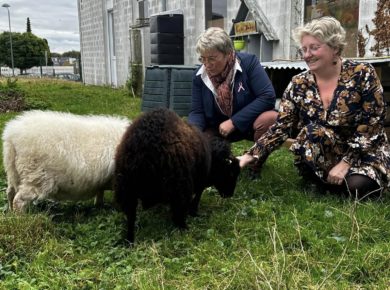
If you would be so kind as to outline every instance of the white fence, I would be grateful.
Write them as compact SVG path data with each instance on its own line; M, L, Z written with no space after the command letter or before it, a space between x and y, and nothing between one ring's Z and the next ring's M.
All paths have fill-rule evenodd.
M31 75L42 76L54 76L59 73L71 73L71 74L75 73L75 67L73 66L44 66L40 67L33 67L29 69L26 70L26 73ZM0 67L1 75L2 76L12 76L12 68L6 67ZM14 70L14 74L15 76L20 75L20 70L16 68Z
M6 67L0 67L1 76L12 76L12 68ZM20 74L20 70L18 69L14 69L14 74L16 75Z
M75 69L74 66L44 66L40 67L33 67L30 69L26 70L26 73L36 75L42 75L40 74L47 76L54 76L59 73L75 73Z

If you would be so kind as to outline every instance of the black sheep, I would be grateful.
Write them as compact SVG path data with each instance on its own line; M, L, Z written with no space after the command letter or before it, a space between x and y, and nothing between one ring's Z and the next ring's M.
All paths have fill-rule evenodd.
M160 108L141 114L126 131L117 149L116 158L115 181L115 197L127 217L127 240L134 243L134 229L138 200L141 200L144 209L159 203L169 203L174 224L180 228L187 228L186 220L187 214L196 215L202 192L207 186L215 186L222 197L229 197L233 195L240 169L238 160L232 155L229 142L218 137L207 138L202 132L182 119L173 111Z

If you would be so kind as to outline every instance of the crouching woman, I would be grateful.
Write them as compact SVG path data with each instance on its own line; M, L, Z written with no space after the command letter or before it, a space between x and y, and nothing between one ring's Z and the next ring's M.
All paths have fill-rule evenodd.
M338 21L331 17L322 17L294 30L294 38L300 43L302 56L309 69L293 77L285 91L280 106L277 121L243 156L239 157L241 167L251 164L260 168L268 155L289 137L294 137L295 141L289 149L295 154L295 164L304 178L312 180L323 188L337 192L344 191L360 198L373 194L378 195L388 184L390 177L390 148L384 128L386 109L383 97L383 89L374 69L369 63L358 62L340 58L345 44L345 31ZM299 133L295 136L291 136L292 129Z

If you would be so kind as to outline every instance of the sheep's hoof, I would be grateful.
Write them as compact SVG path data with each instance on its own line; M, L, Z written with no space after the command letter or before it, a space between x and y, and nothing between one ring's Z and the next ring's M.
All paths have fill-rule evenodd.
M113 245L116 247L127 247L131 248L134 247L134 242L131 242L125 238L119 240Z
M130 242L132 241L125 240L124 243L124 245L130 248L133 248L135 244L134 241Z
M4 208L3 206L3 211L1 212L5 213L7 212L11 212L14 210L12 208L9 204L8 202L7 204L5 204Z
M96 196L94 202L95 207L100 209L103 208L104 208L104 198L101 196Z

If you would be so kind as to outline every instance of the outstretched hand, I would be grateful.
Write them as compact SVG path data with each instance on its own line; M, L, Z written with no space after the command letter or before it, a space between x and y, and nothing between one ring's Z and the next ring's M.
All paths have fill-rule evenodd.
M248 165L254 162L255 162L255 158L251 155L249 154L245 154L241 156L237 156L237 158L239 161L239 165L242 169L243 168Z

